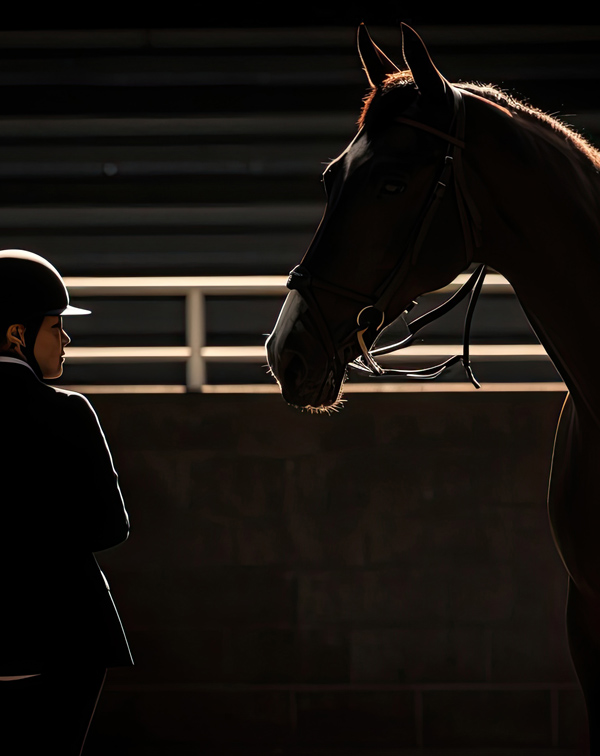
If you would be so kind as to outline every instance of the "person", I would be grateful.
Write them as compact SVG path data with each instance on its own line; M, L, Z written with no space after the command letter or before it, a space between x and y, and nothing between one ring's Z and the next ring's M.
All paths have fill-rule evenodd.
M56 752L63 756L80 755L108 667L133 665L132 657L108 584L93 555L128 539L129 521L108 447L94 410L83 395L45 384L63 374L64 348L71 341L63 328L63 317L90 314L69 304L68 292L57 270L44 257L22 250L0 250L0 654L0 751L7 756Z

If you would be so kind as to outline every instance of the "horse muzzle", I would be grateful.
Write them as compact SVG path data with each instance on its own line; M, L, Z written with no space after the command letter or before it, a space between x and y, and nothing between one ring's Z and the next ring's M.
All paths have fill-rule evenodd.
M269 366L280 387L284 399L290 404L300 407L329 407L337 401L346 371L336 356L329 353L311 317L308 306L297 291L291 291L288 295L273 331L267 339L266 348Z

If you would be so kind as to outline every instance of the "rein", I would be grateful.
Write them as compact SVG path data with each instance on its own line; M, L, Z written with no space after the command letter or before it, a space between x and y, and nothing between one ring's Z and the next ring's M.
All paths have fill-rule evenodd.
M395 121L429 133L447 142L448 148L442 169L431 194L411 235L406 254L372 298L313 276L302 263L291 271L287 284L288 289L296 289L311 304L317 326L324 343L336 359L341 360L340 353L356 336L362 355L348 365L373 377L394 376L412 379L435 379L454 364L461 362L468 378L476 388L480 388L471 368L469 352L470 327L475 306L486 275L486 265L479 265L464 285L444 303L407 324L408 336L399 342L384 347L368 348L363 335L372 327L379 333L385 321L385 313L407 273L406 266L415 267L420 251L443 199L448 185L453 184L463 235L467 260L473 259L475 248L481 247L481 218L474 202L466 187L461 153L465 146L465 110L462 92L452 87L454 102L454 132L449 134L412 119L397 117ZM450 311L469 294L470 298L463 329L463 355L456 355L437 365L417 370L383 369L374 357L408 347L419 331ZM344 342L336 346L328 326L311 291L315 287L364 305L357 315L357 327ZM399 317L403 318L417 302L413 302Z

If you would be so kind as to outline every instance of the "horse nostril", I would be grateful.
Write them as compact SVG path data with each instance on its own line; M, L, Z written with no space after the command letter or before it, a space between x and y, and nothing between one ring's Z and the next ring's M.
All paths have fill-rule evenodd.
M307 373L306 364L302 358L297 354L293 354L285 368L283 376L283 384L290 386L294 385L296 386L300 385L305 380Z

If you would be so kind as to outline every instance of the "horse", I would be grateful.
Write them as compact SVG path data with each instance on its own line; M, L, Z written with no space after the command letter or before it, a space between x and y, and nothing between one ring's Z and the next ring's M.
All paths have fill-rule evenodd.
M570 126L490 85L451 83L438 71L419 35L404 23L401 30L405 68L400 68L374 43L363 24L358 31L358 50L369 84L355 137L322 174L328 204L302 263L290 273L287 296L266 346L269 367L289 405L325 412L338 405L349 365L378 376L387 372L377 364L378 342L387 325L403 317L409 335L393 348L405 346L420 327L455 305L453 301L411 323L407 319L417 297L444 287L462 272L478 264L459 300L471 293L470 314L488 264L509 280L536 334L569 389L556 430L548 492L548 512L552 535L568 576L567 631L570 652L587 707L591 753L600 753L600 548L596 545L600 526L600 386L590 352L600 325L595 289L600 278L600 153ZM468 361L468 314L463 355L422 371L396 371L405 378L432 378L461 361L476 386ZM565 299L577 294L577 310L564 308Z

